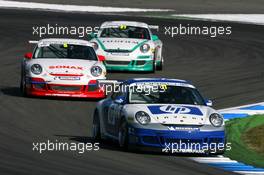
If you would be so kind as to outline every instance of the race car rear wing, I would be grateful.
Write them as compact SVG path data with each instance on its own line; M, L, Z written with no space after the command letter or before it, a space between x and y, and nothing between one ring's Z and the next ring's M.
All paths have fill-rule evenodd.
M149 28L155 30L159 31L159 26L157 25L149 25Z

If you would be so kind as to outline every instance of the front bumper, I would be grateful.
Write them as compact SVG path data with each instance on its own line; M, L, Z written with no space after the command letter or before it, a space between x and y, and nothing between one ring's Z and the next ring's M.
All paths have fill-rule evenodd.
M129 144L135 146L139 146L157 149L159 147L161 152L178 153L216 153L223 152L225 147L225 131L181 131L159 130L154 130L138 128L129 127ZM205 147L208 146L208 149Z
M33 96L48 96L67 97L86 98L94 98L98 99L105 98L105 91L98 86L98 83L85 85L72 85L66 84L68 85L62 84L49 84L45 82L39 81L30 81L26 83L26 90L28 95Z
M105 61L104 64L107 70L112 71L153 71L153 60L133 60L131 61Z

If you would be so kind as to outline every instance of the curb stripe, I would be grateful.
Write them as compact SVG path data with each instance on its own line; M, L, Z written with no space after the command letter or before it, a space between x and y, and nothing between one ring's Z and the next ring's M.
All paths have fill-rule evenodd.
M264 106L262 105L254 105L256 106L252 106L241 108L238 109L242 110L264 110Z
M215 22L222 21L227 21L241 23L247 24L251 24L264 25L264 14L175 14L171 16L176 17L187 18L194 20L192 19L207 21L217 21Z
M224 118L225 119L229 119L240 118L244 118L250 116L248 114L244 113L239 114L233 113L222 113L222 114Z

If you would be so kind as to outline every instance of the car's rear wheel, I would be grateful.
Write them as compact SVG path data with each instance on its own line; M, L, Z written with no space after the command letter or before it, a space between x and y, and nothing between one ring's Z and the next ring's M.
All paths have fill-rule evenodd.
M100 121L98 111L95 111L93 117L92 133L92 139L95 141L100 141L101 139L100 125Z
M128 147L128 127L127 123L125 119L122 119L122 120L119 127L118 138L118 142L120 147L124 149L127 149Z

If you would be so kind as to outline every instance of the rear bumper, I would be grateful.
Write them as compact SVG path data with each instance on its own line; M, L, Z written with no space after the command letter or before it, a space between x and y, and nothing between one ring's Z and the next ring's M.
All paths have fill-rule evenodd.
M98 99L105 98L105 94L104 90L99 88L98 84L78 85L72 85L54 84L50 84L43 82L35 82L31 81L26 84L26 90L28 95L33 96L40 96L38 97L44 96L48 96L67 97L86 98L94 98Z
M119 63L117 60L116 62L114 61L108 62L110 61L105 61L104 64L105 65L107 70L114 71L153 71L153 61L151 60L133 60L125 64L119 64Z
M178 131L158 130L154 130L137 128L133 128L129 127L129 144L131 145L144 147L156 149L160 149L161 152L178 153L215 153L224 152L225 146L225 131ZM209 146L207 150L206 146Z

